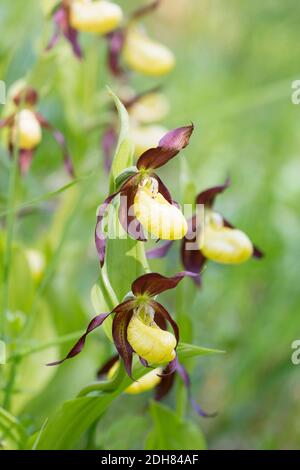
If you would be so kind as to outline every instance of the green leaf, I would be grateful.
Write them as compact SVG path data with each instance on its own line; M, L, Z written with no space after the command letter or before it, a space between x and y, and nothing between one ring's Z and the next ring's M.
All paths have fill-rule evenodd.
M204 450L206 447L204 436L202 432L197 425L190 421L184 421L179 418L176 413L164 405L153 401L150 406L150 411L153 421L153 427L148 436L146 442L146 450Z
M185 359L197 356L201 356L213 354L221 354L225 353L225 351L209 348L199 346L185 343L179 343L178 346L177 351L180 358Z
M18 449L23 449L27 438L25 430L16 418L8 412L2 408L0 408L0 444L6 448L6 443L9 448Z
M121 172L128 167L132 166L133 162L134 145L130 136L129 118L126 110L124 106L116 95L112 91L109 87L107 87L110 95L111 95L114 101L119 115L120 125L119 137L115 154L112 165L111 172L111 176L110 187L112 193L115 188L115 181L118 176Z

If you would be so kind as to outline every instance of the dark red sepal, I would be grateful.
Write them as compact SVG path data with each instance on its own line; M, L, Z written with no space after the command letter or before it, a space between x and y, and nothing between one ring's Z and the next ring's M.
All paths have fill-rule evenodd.
M34 155L34 153L35 149L20 149L19 152L19 165L20 171L22 176L26 175L31 165Z
M135 296L146 294L153 297L165 291L175 288L180 281L186 276L191 277L195 277L195 273L184 271L176 274L176 275L169 277L164 276L158 273L148 273L141 276L135 280L132 284L132 291Z
M196 198L196 204L208 206L206 207L212 207L214 203L215 197L226 190L230 184L230 180L231 179L227 178L224 184L212 187L200 193Z
M154 398L156 401L160 401L169 393L172 388L174 384L175 377L175 373L174 373L170 375L163 374L161 380L159 383L155 388L155 394ZM167 371L166 370L165 368L163 372Z
M105 320L111 313L111 312L107 313L102 313L93 318L90 322L86 330L86 331L79 339L72 348L64 359L50 363L47 364L47 366L52 366L57 365L62 363L66 360L71 358L79 354L82 350L85 344L86 339L87 335L95 329L102 325L102 324Z
M176 341L178 345L179 339L179 328L177 324L173 319L167 310L159 303L156 301L152 300L148 303L151 305L155 312L157 312L164 317L167 322L169 322L173 330L176 340Z
M162 258L166 256L174 242L174 240L167 240L159 245L159 246L153 248L145 252L148 259L151 259Z
M141 241L146 241L147 239L144 233L141 223L136 219L134 211L134 200L136 192L136 187L133 186L128 188L127 190L121 190L120 197L119 216L119 220L121 224L125 231L129 234L131 238ZM133 178L135 178L135 174Z
M106 244L106 240L103 229L102 225L104 216L109 205L112 201L118 194L120 192L116 192L108 196L104 201L98 208L96 225L95 230L95 243L100 263L101 267L103 266L105 258Z
M193 124L189 126L182 127L169 131L159 142L158 147L149 149L140 156L137 162L137 167L139 170L144 169L155 169L160 167L166 164L170 160L174 157L184 148L188 145L190 137L194 128Z
M120 64L121 55L125 39L125 34L124 30L120 28L112 32L107 35L108 47L107 59L108 67L113 76L118 77L122 77L125 75L125 71Z
M133 314L133 307L131 310L127 310L120 309L115 315L113 320L112 331L114 343L116 347L118 352L124 363L126 371L129 377L133 379L132 374L132 364L133 350L127 339L127 330L128 326Z
M186 387L189 400L194 410L199 416L209 418L215 417L218 413L208 413L203 410L200 406L194 399L191 394L191 383L189 375L187 371L183 365L178 362L177 366L176 371L179 374L183 381Z

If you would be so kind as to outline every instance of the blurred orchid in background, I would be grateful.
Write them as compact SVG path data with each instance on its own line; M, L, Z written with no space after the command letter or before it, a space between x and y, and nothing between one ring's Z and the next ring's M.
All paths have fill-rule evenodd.
M31 165L36 150L42 139L42 129L50 131L58 144L62 149L64 166L66 170L71 177L75 176L74 170L71 158L67 148L64 136L59 130L55 129L49 121L41 114L36 109L39 98L38 91L28 85L20 89L14 94L12 99L15 110L5 118L0 121L0 128L8 128L8 140L7 144L10 155L14 153L15 146L18 150L19 156L19 166L22 176L27 173Z

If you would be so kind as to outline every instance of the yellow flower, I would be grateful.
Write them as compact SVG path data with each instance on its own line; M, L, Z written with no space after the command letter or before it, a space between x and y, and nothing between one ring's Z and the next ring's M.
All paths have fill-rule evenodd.
M228 264L239 264L248 260L253 254L253 244L245 233L238 229L228 227L224 226L223 220L221 216L213 211L209 211L207 216L202 240L200 240L200 247L201 251L205 257L219 263Z
M151 76L161 76L166 74L171 71L175 64L175 58L173 53L165 46L157 42L152 40L142 31L132 26L128 31L126 37L123 52L124 59L130 68L137 72Z
M186 220L180 210L174 205L170 204L158 190L157 188L149 188L148 182L144 185L140 185L136 193L134 200L134 212L137 219L148 232L149 233L162 240L173 240L182 239L185 235L188 228ZM149 179L153 182L157 183L156 180Z
M36 147L41 141L42 135L41 127L37 119L32 111L28 109L23 109L16 115L15 119L15 123L12 129L12 143L16 145L17 143L20 149L30 150Z
M123 15L121 8L116 4L103 0L93 2L76 0L71 3L70 14L70 23L73 28L79 31L84 32L103 34L107 34L117 28L122 21Z
M161 380L159 376L162 372L162 368L159 367L154 369L147 373L137 381L133 383L126 388L125 393L130 394L137 394L145 392L154 388L158 385ZM119 366L119 361L117 361L111 368L108 373L108 378L112 378L116 372Z
M149 307L143 311L143 308L136 310L127 328L127 340L137 354L149 363L162 364L172 361L175 357L176 339L173 334L160 328L155 322L153 318L154 314Z

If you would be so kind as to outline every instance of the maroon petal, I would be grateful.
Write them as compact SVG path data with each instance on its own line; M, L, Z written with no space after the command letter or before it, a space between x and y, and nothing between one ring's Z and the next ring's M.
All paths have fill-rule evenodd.
M121 191L119 211L119 220L121 224L125 231L129 234L131 238L141 241L146 241L147 239L144 234L142 226L135 216L134 209L134 199L136 192L136 188L131 188Z
M18 105L25 104L30 106L34 106L37 104L39 96L37 90L32 87L28 86L27 86L14 96L13 100L17 107Z
M47 45L45 49L46 51L50 51L51 49L55 47L59 40L61 35L60 31L57 29L55 29L55 30Z
M113 339L118 352L124 363L128 376L132 378L132 362L133 350L127 339L127 330L128 326L133 314L133 309L128 311L121 311L115 314L113 321L112 329Z
M190 244L196 244L196 238L191 240L186 238L184 238L181 243L181 257L182 263L184 267L187 271L195 274L196 275L192 278L196 285L201 286L201 278L200 274L206 262L206 258L199 249L190 249L188 248Z
M104 132L101 141L101 145L103 153L104 159L104 168L106 173L109 173L111 168L113 156L114 149L116 148L117 140L117 134L115 129L114 126L109 126Z
M147 368L152 368L145 359L140 356L139 355L139 359L142 365Z
M159 246L153 248L145 252L148 259L152 259L161 258L165 257L169 251L171 247L174 242L174 240L169 240L164 242Z
M159 303L157 301L151 300L149 303L155 311L156 312L157 312L164 317L167 322L169 322L172 327L177 343L179 342L179 329L177 324L173 319L166 309Z
M154 87L145 91L143 91L134 95L134 96L128 99L123 99L122 102L126 109L128 110L137 103L144 97L160 91L162 86L158 85Z
M158 311L156 311L154 316L154 320L157 325L163 330L167 330L167 322L164 316Z
M19 166L22 176L26 175L31 165L34 155L34 153L35 149L20 149L19 154Z
M212 413L210 414L206 413L194 399L191 394L191 383L189 375L187 371L183 365L178 362L176 370L177 372L181 377L186 387L189 399L190 402L194 410L199 416L204 417L215 417L217 413Z
M161 167L174 157L184 148L188 145L190 137L194 128L193 124L189 126L177 128L167 133L159 142L158 147L149 149L140 156L137 162L137 167L139 170L144 169L153 169Z
M118 355L114 355L114 356L107 360L103 366L97 371L97 378L100 379L107 375L110 370L119 359L119 357Z
M69 20L69 8L68 4L62 6L56 10L53 16L55 26L55 30L53 35L51 39L46 48L46 50L49 50L55 46L59 39L60 35L65 35L64 36L69 42L75 55L76 56L81 59L82 55L81 49L78 40L78 33L75 29L71 27Z
M146 294L152 297L157 295L167 290L175 288L180 281L186 276L195 277L195 274L190 272L185 271L179 273L174 276L170 277L166 277L158 273L148 273L141 276L135 280L132 284L132 291L135 296Z
M158 374L159 377L163 377L165 376L174 374L174 373L177 369L178 363L178 359L177 354L174 359L168 363L167 367L166 367L162 373L163 374Z
M196 200L196 204L209 206L210 208L214 203L215 197L226 190L230 184L230 180L231 179L227 178L224 184L218 186L212 187L202 192L197 196Z
M108 67L110 71L115 77L119 77L124 76L125 72L120 63L121 54L123 47L125 39L125 34L123 29L119 29L107 35L108 47L108 56L107 60L108 64Z
M70 43L74 54L78 59L82 59L83 55L82 52L78 39L78 31L73 28L69 26L69 27L66 33L64 33L64 34L66 38L69 42Z
M109 205L119 192L115 192L107 197L102 204L98 208L97 218L95 230L95 243L100 263L101 267L103 266L105 257L106 243L106 238L102 227L103 221L104 216Z
M169 191L160 178L155 174L154 173L153 178L155 178L158 183L158 192L162 194L165 199L171 204L175 203L174 202L172 199L172 197Z
M70 154L69 154L64 136L63 135L59 130L55 129L52 125L48 120L44 118L44 116L39 113L35 113L35 115L39 122L42 127L47 130L51 132L55 140L62 150L64 166L68 174L73 178L75 177L74 167L73 166Z
M173 386L174 385L175 373L167 375L163 374L161 380L155 389L155 394L154 398L156 401L160 401L169 393ZM165 368L163 372L165 372Z
M85 344L86 339L87 335L95 329L102 325L102 324L105 320L111 313L111 312L107 313L103 313L98 315L92 319L87 328L85 333L79 339L76 343L72 348L64 359L47 364L47 366L52 366L57 365L62 363L66 360L71 358L79 354L82 350Z
M139 19L144 16L148 14L153 12L159 5L161 2L161 0L155 0L135 10L130 16L130 18L135 20Z
M264 257L265 256L263 252L255 245L253 243L253 254L252 256L258 259L260 259ZM231 228L235 228L235 226L228 221L229 220L223 218L224 225L227 227Z

